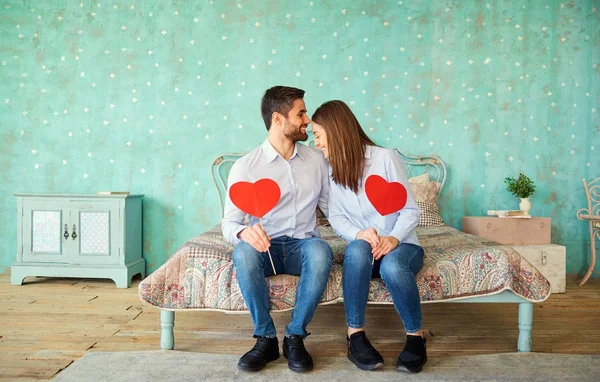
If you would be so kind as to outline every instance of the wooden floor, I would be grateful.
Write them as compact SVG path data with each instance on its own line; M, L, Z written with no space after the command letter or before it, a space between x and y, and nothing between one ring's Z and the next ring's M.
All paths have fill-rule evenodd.
M0 274L0 380L20 381L49 379L89 351L158 350L160 337L159 310L142 305L137 295L138 280L128 289L116 289L115 284L109 280L28 278L23 286L11 286L8 274ZM485 354L516 351L517 337L517 306L513 304L423 304L423 313L430 357L442 357L452 355ZM533 352L600 354L600 280L596 279L579 288L573 280L567 283L567 294L553 294L545 303L534 306ZM177 312L175 326L175 349L179 351L242 354L253 345L251 320L247 314L229 315L217 312ZM343 304L320 306L308 330L313 334L306 340L306 346L316 360L320 356L345 356L345 324ZM404 340L401 323L392 306L374 306L367 308L367 332L372 342L386 359L394 360L403 348ZM289 317L289 312L274 315L280 338Z

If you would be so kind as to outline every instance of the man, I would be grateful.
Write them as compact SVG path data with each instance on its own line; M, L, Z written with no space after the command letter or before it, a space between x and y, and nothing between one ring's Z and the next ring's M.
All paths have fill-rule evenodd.
M296 142L308 140L306 130L310 120L307 116L303 90L290 87L276 86L267 90L262 98L261 112L269 135L264 143L237 161L232 167L228 180L229 187L239 181L255 182L263 178L270 178L278 184L282 195L278 204L262 218L262 227L256 217L249 216L249 226L244 225L245 214L232 203L228 191L222 223L223 234L226 239L236 245L232 255L241 291L255 327L254 336L257 340L253 348L239 359L238 368L247 371L259 371L269 362L279 358L279 347L274 324L270 314L270 298L265 278L274 274L267 250L271 253L276 272L300 276L290 323L286 326L283 344L283 352L288 361L289 368L298 372L310 371L313 367L313 360L304 347L304 339L308 334L305 329L311 320L326 286L333 258L332 250L324 240L320 239L316 221L316 205L327 215L327 206L329 177L326 161L319 151Z

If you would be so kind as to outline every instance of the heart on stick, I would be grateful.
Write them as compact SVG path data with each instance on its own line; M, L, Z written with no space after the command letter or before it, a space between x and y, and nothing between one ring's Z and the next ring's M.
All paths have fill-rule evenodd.
M279 201L281 194L280 188L276 182L271 179L263 178L254 183L241 181L231 185L229 192L230 197L233 203L242 211L250 215L260 219L260 224L263 229L262 222L262 217L268 213L272 208L276 206ZM269 248L267 249L270 261L274 274L277 274Z
M277 183L271 179L263 178L254 183L241 181L231 185L229 193L232 201L240 210L250 215L260 219L265 215L278 203L281 194L280 189Z
M407 190L400 182L388 182L382 177L378 175L370 175L365 182L365 191L368 199L376 210L383 216L397 212L405 207L407 200Z

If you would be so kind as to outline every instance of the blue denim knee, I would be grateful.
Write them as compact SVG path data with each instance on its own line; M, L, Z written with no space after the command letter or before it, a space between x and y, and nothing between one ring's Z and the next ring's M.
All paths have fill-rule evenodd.
M347 325L352 328L363 328L370 281L372 276L372 260L371 245L363 240L354 240L349 243L344 255L342 281L344 301Z

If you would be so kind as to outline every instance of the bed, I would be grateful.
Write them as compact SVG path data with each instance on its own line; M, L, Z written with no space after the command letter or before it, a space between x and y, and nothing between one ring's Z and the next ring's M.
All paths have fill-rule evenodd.
M543 302L550 294L550 283L542 274L510 247L479 237L463 233L442 223L429 224L427 220L417 228L417 235L425 253L424 266L416 277L422 304L451 302L472 303L518 303L518 323L519 333L517 347L518 352L531 352L531 333L533 317L533 303ZM161 349L174 349L174 336L173 331L175 312L183 310L210 310L228 313L248 313L237 280L232 258L234 246L224 240L219 223L209 230L183 244L164 264L140 283L138 292L141 301L161 310ZM321 300L321 305L343 302L341 281L343 255L347 243L335 234L324 216L317 218L321 237L331 245L334 255L334 261L325 292ZM447 177L446 164L437 156L411 156L399 152L406 166L406 171L411 180L426 177L436 184L437 194L441 193ZM272 311L284 311L293 309L298 276L289 275L274 275L266 279L270 292ZM227 188L226 181L231 166L241 155L230 154L221 156L214 161L211 169L222 211ZM392 300L381 279L372 279L370 287L368 304L392 304ZM411 185L417 193L420 182ZM423 210L438 206L420 205Z

